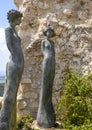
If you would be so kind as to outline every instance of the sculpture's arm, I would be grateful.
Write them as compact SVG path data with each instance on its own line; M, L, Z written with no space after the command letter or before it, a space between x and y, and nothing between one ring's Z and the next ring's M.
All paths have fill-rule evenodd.
M9 27L5 29L5 33L6 43L9 50L12 55L13 55L13 46L12 48L13 44L13 41L12 43L13 39L13 30Z
M42 41L41 48L42 52L46 51L45 50L45 41Z

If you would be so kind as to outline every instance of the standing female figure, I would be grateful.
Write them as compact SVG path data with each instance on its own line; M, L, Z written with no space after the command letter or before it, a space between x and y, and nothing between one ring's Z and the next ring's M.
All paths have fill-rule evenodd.
M53 85L55 74L55 55L54 44L52 40L49 39L55 35L54 32L55 31L50 28L48 28L44 33L44 34L46 37L47 38L43 41L42 42L42 52L44 56L43 62L42 77L41 88L40 99L38 111L37 116L37 122L43 127L49 128L55 126L55 123L56 119L54 110L52 102L52 93Z

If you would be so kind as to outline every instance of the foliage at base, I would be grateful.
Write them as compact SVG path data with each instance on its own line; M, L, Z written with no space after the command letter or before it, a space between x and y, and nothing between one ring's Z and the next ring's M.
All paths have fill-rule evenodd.
M67 68L65 71L65 73L62 81L64 86L60 96L60 98L57 104L56 111L57 117L61 122L63 127L69 130L91 130L92 128L92 88L91 84L92 80L92 75L90 74L89 74L86 76L82 76L82 75Z
M26 114L23 116L18 118L17 121L17 126L16 130L23 130L21 129L26 130L35 130L31 128L31 124L33 121L33 119L30 114Z

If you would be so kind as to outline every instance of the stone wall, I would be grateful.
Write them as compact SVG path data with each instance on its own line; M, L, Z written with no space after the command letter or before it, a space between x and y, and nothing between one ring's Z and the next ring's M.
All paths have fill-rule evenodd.
M23 114L29 112L33 115L36 115L37 110L39 101L39 94L41 85L41 81L42 63L43 57L41 51L40 43L44 37L42 32L50 25L55 31L57 36L52 39L53 40L55 44L56 62L56 72L54 84L53 97L53 101L55 104L57 100L59 95L60 90L62 87L62 83L61 81L63 74L64 69L68 66L70 66L70 68L75 70L80 71L84 74L87 74L89 70L92 71L92 18L92 1L90 0L36 0L14 0L14 1L16 5L23 14L23 17L21 25L16 28L18 31L20 38L21 36L21 41L24 54L25 61L25 65L24 72L18 94L18 114Z

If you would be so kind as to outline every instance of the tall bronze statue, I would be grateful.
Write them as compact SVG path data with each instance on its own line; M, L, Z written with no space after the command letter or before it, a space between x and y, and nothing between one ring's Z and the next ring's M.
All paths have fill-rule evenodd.
M52 102L52 91L53 85L55 74L55 55L54 44L52 40L49 39L54 36L55 36L54 30L49 27L44 33L44 34L46 37L46 39L42 41L42 52L44 56L43 63L42 76L41 89L40 98L38 111L37 116L37 121L42 127L47 128L53 127L55 126L56 118Z
M11 55L8 64L7 62L6 73L6 78L5 89L4 98L0 114L0 130L16 130L16 103L17 93L21 79L23 71L24 65L24 60L23 53L21 47L21 41L15 29L15 26L20 24L21 22L22 15L19 11L15 10L10 10L7 14L7 18L9 22L10 25L11 26L5 29L6 43Z

